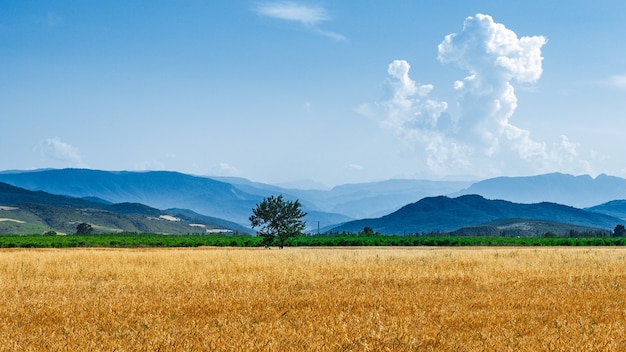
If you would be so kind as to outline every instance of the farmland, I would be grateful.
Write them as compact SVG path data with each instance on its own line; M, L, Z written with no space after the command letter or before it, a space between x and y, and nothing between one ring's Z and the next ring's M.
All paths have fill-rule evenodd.
M434 236L406 236L386 235L342 234L333 235L298 236L287 240L285 245L295 247L328 247L361 246L447 246L455 247L465 246L626 246L626 238L622 237L502 237L438 235ZM0 235L0 248L66 248L109 247L113 248L182 247L199 247L203 246L222 247L262 247L262 238L258 236L190 235L171 235L140 233L123 233L121 234L75 235Z
M626 249L619 247L544 248L534 247L411 248L401 247L288 248L280 250L200 247L172 249L1 249L0 254L0 351L30 350L91 351L256 350L280 351L299 350L327 351L400 350L404 351L553 350L557 349L614 351L626 349Z

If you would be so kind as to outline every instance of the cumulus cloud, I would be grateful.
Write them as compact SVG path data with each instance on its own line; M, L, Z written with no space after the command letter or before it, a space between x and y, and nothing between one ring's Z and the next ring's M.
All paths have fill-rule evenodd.
M392 128L400 135L411 139L412 132L416 129L434 129L437 125L442 113L447 110L447 103L434 100L427 98L433 86L429 84L420 84L411 79L409 75L410 66L408 62L403 60L394 60L388 67L388 73L390 77L388 84L391 90L391 99L377 104L383 109L386 117L382 123L387 126Z
M521 82L534 82L539 79L542 73L542 64L541 47L547 42L546 38L542 36L524 37L518 38L516 34L502 24L496 23L489 15L477 14L476 16L466 18L462 32L450 34L445 37L443 42L438 45L438 59L445 63L455 63L464 68L468 69L472 75L477 75L481 77L487 77L491 74L498 76L507 81L513 78Z
M410 64L404 60L394 60L388 67L389 78L387 84L389 91L387 99L373 104L362 104L355 109L361 114L375 119L378 118L381 126L392 131L402 140L411 145L421 145L426 155L426 164L433 171L437 173L446 173L446 169L442 165L449 164L461 165L466 163L464 159L471 149L460 145L448 138L446 134L452 132L445 129L452 126L449 116L446 112L449 105L445 102L430 98L429 96L434 87L430 84L422 84L415 81L410 77Z
M448 111L448 102L430 98L434 90L434 85L417 83L409 76L410 64L403 60L395 60L388 66L389 82L389 95L385 100L373 104L363 104L356 109L364 115L377 117L383 126L394 131L403 141L411 143L423 157L424 165L432 172L440 175L468 173L481 176L506 172L519 172L529 167L535 171L550 171L571 166L579 171L590 171L590 166L585 162L578 161L577 146L562 135L560 142L552 145L532 139L530 132L515 125L511 121L518 104L514 83L535 83L542 75L542 47L547 41L544 36L521 37L487 15L478 14L466 19L461 32L447 35L438 46L438 60L444 64L455 65L467 71L467 76L452 83L455 95L453 104L459 109L454 116Z
M76 147L64 142L59 138L49 138L41 142L32 149L43 157L55 161L70 165L76 167L85 167L86 165L83 161L79 151Z
M284 20L298 22L314 33L330 38L337 41L343 41L347 39L343 35L330 31L319 28L318 24L331 19L326 9L320 6L315 6L292 2L271 2L257 5L253 10L263 16Z

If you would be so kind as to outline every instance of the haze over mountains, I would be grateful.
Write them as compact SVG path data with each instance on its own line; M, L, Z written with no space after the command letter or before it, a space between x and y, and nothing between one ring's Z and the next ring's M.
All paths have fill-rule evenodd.
M470 194L478 194L489 199L501 199L521 203L551 202L578 207L590 207L614 200L621 199L626 199L626 179L602 174L594 178L588 175L575 176L561 173L552 173L537 176L517 177L500 177L489 179L474 183L470 187L449 195L456 196Z
M79 197L96 197L113 203L126 202L137 202L161 209L176 208L189 209L199 213L221 218L247 226L251 209L265 197L274 194L282 194L288 199L299 199L308 215L306 219L309 229L317 229L318 222L321 228L364 217L381 216L393 211L408 203L429 196L456 191L469 184L462 182L445 182L410 180L392 180L382 182L339 186L327 191L287 189L237 178L215 178L201 177L166 171L136 172L121 171L117 172L82 169L56 169L24 172L8 171L0 174L0 181L31 190L41 190L51 193Z
M605 203L626 198L626 179L603 175L594 178L587 176L575 176L557 173L528 177L502 177L473 183L469 182L414 180L391 180L369 183L341 185L328 190L315 190L289 189L233 177L202 177L167 171L138 172L79 169L55 169L47 170L0 172L0 181L30 190L115 203L129 202L142 204L159 209L175 208L180 212L191 211L198 215L223 219L246 226L253 207L266 196L282 194L288 199L299 199L307 215L308 232L341 229L360 230L372 223L362 219L379 219L377 232L413 233L413 228L407 228L407 221L422 223L417 231L450 231L462 226L472 226L500 219L504 216L515 217L529 216L547 221L564 221L573 225L607 229L624 219L626 202ZM457 211L458 202L469 199L473 200L469 206L475 210L464 215L473 222L458 221L448 215ZM541 203L530 207L534 211L489 213L488 209L513 207L512 203ZM608 214L611 218L584 220L588 212L577 213L567 210L569 206L582 207L595 207L588 210ZM438 213L430 213L419 207L426 202L437 202ZM562 208L547 205L542 202L558 203L568 207ZM483 197L459 197L475 193ZM494 204L490 199L508 200ZM394 223L381 225L391 219Z

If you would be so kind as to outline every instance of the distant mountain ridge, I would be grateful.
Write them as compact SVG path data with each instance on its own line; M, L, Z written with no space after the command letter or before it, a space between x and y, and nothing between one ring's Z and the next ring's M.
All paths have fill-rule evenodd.
M450 232L464 227L477 226L497 220L506 219L523 219L542 220L609 230L614 228L621 220L617 218L602 214L590 212L568 206L546 202L531 204L521 204L500 200L490 200L478 195L465 195L455 198L451 198L444 196L425 198L417 202L407 205L395 212L379 218L358 220L346 223L332 229L333 232L361 232L365 227L369 227L378 232L388 234L407 234L437 232Z
M452 197L469 194L478 194L489 199L501 199L519 203L552 202L581 208L594 206L603 203L618 199L626 199L626 179L602 174L594 178L588 175L575 176L559 173L552 173L543 175L520 177L498 177L477 182L465 189L448 195Z
M291 199L300 199L301 203L310 208L332 213L342 214L354 218L374 217L384 215L394 211L407 204L429 196L443 195L458 191L469 186L471 182L461 181L435 181L425 180L395 179L366 183L347 184L336 186L329 190L303 189L286 189L276 186L253 182L243 178L227 177L217 177L216 179L230 183L247 193L262 196L280 193Z

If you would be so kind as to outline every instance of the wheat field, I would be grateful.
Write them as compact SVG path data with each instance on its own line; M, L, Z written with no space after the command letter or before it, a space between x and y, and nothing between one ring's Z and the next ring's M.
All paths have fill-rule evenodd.
M120 249L0 250L0 351L555 351L626 351L626 248L287 248L283 250L198 248L194 249Z

